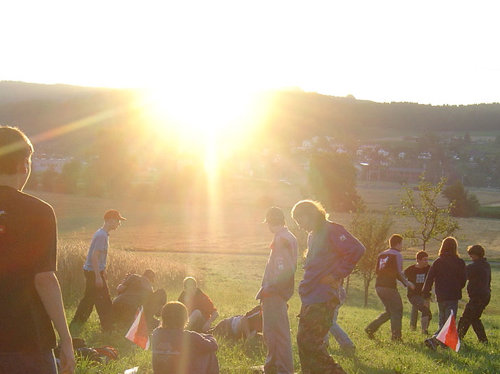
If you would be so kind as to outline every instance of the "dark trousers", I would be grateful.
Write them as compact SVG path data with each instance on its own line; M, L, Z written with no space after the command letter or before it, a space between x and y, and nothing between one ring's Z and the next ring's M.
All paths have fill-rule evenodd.
M86 283L84 296L80 302L72 322L72 324L82 324L87 321L93 309L94 305L99 316L101 327L103 331L110 331L112 328L112 305L106 280L103 272L100 273L103 280L103 287L97 288L95 284L95 273L92 271L88 271L84 270L84 274Z
M28 353L30 352L6 352L4 353L0 352L0 374L56 374L57 372L54 356L52 350L48 350L44 352Z
M418 315L419 310L422 314L422 318L429 317L427 318L431 319L432 314L430 309L428 300L419 295L413 295L408 297L408 299L412 305L411 312L410 322L410 326L412 329L416 329ZM424 323L421 324L424 325Z
M490 299L490 294L482 297L471 298L469 302L467 303L464 311L462 316L459 321L458 326L458 332L461 339L465 336L470 326L472 325L473 329L476 334L479 341L482 342L488 342L485 331L484 327L480 318L484 310L489 303Z
M391 330L393 339L401 339L402 323L402 319L403 307L401 298L397 289L385 287L376 287L377 294L384 305L385 311L367 326L366 330L374 333L383 324L389 320L391 321Z
M324 339L331 327L335 309L339 302L335 298L328 302L308 305L302 305L299 317L299 323L297 337L297 341L300 361L303 374L328 374L345 373L342 369L329 354Z

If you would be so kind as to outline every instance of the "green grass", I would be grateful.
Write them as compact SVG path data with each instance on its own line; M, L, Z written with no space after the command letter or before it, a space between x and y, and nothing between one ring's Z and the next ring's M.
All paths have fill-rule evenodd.
M54 206L59 224L59 272L68 319L72 318L79 299L83 293L84 281L81 269L92 234L101 224L103 210L111 208L118 208L128 219L119 230L111 233L111 246L108 271L110 289L113 295L115 287L127 272L153 268L159 274L157 286L166 288L168 301L178 299L184 275L194 275L199 279L202 287L212 298L220 313L220 319L247 311L256 304L254 297L260 285L272 236L262 222L266 207L259 204L259 197L271 194L275 203L288 210L302 195L289 186L286 191L264 188L248 198L251 191L238 187L226 194L223 201L215 201L214 208L146 203L123 199L102 199L44 193L42 197ZM458 354L448 351L429 352L423 345L423 336L416 332L409 331L409 305L401 289L405 305L403 338L406 344L400 345L391 342L389 322L377 332L377 340L371 341L364 334L363 328L383 310L382 306L371 286L368 308L364 308L361 280L356 276L352 277L347 304L340 309L339 321L357 345L357 354L353 357L344 356L334 341L330 340L330 353L351 373L499 373L500 314L499 283L500 268L495 267L493 277L493 296L483 318L491 343L486 347L478 344L472 329L464 340L463 347ZM101 334L95 312L80 334L93 346L111 345L119 348L120 360L93 368L88 362L78 362L78 373L116 374L135 366L140 366L142 373L151 373L151 351L142 351L124 338L124 333ZM485 246L489 258L500 258L500 220L484 219L460 219L459 243L461 255L465 258L465 246L479 242ZM248 373L250 366L263 363L266 356L263 349L220 341L219 358L222 373ZM398 186L382 184L364 184L359 188L369 207L382 210L398 203ZM298 372L299 364L295 339L300 301L296 293L290 301L289 314L291 325L295 365ZM488 202L500 201L500 192L489 190L480 195ZM332 219L349 227L351 220L350 215L333 213ZM397 218L392 231L399 232L412 220ZM435 257L439 242L433 242L430 246L431 259ZM409 259L417 248L412 248L403 254ZM437 317L437 305L432 304L433 315ZM464 302L459 305L459 315L463 312ZM429 330L436 329L435 317ZM301 277L300 269L297 275L297 284ZM300 238L304 244L304 234Z
M420 333L409 330L409 304L406 299L404 290L400 290L404 302L403 337L405 344L393 343L390 339L390 324L386 322L377 333L374 341L368 339L363 331L364 327L382 311L382 306L372 288L367 309L362 306L363 301L361 281L356 275L352 276L347 304L340 309L339 323L348 333L358 348L355 357L345 357L334 340L330 339L330 352L349 373L416 373L491 373L498 372L500 332L500 301L495 298L500 288L500 268L494 266L493 281L493 298L484 315L483 319L491 344L486 346L478 344L472 329L462 342L463 346L458 354L449 350L429 351L423 344L424 337ZM118 250L109 254L111 264L125 256L144 264L159 263L190 267L186 274L196 275L201 281L201 287L211 296L220 313L220 319L246 311L256 303L254 296L259 287L267 257L258 255L243 256L239 255L181 254L127 253ZM79 373L118 373L134 366L140 366L141 373L152 373L150 351L142 351L124 338L124 333L101 334L95 312L89 322L85 325L81 335L93 346L112 345L119 349L121 357L118 361L96 367L89 367L89 362L79 362ZM250 373L248 367L265 362L265 350L258 347L246 347L239 343L232 343L221 340L218 355L222 373ZM289 314L291 325L295 366L298 372L299 362L295 340L298 322L297 317L301 302L295 293L290 302ZM169 274L162 274L161 280L157 286L167 288L168 300L175 300L181 291L181 283L169 280ZM437 306L434 302L432 306L434 318L431 322L430 331L436 330ZM78 299L73 297L68 307L68 318L72 317ZM74 281L83 287L83 275ZM459 316L463 310L465 302L460 302ZM303 272L299 270L296 278L298 283ZM60 271L64 286L64 271Z

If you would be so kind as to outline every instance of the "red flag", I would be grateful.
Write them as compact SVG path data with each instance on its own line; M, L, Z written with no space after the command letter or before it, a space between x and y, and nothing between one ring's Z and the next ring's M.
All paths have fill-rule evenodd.
M150 343L147 325L144 315L143 311L143 307L141 306L136 313L136 317L134 321L129 330L125 336L126 338L145 350L149 348Z
M441 329L436 338L438 340L457 352L459 351L460 345L460 341L457 330L455 317L453 311L451 311L450 315L446 322Z

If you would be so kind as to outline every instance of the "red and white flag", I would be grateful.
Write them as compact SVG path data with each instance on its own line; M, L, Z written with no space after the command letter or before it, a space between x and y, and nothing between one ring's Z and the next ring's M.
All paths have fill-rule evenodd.
M436 338L438 340L457 352L459 351L460 345L460 341L457 330L455 317L453 311L451 311L450 315L446 322L441 329Z
M149 348L150 342L146 320L143 311L142 305L138 310L134 321L129 330L125 336L126 338L145 350Z

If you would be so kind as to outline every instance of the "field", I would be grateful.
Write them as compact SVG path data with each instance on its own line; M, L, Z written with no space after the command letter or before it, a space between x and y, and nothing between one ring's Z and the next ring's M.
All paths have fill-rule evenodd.
M292 186L284 186L270 194L268 186L263 185L258 188L251 199L244 188L236 188L234 193L224 195L224 204L220 202L211 207L159 205L134 201L90 198L50 194L40 196L53 205L57 214L60 228L59 271L68 318L71 319L83 289L82 263L92 234L101 224L102 211L109 208L118 208L128 219L119 230L111 233L109 283L112 293L120 280L128 271L141 271L148 266L160 274L157 285L166 289L169 301L177 299L184 275L193 275L199 279L202 287L211 297L218 308L221 318L244 312L255 304L254 296L259 287L268 252L268 245L272 237L262 221L266 206L263 201L271 201L288 209L301 196ZM358 347L354 357L344 356L334 340L330 339L330 351L349 373L500 373L499 358L500 301L495 297L500 291L500 267L495 264L493 278L493 298L483 318L491 342L489 346L480 346L471 330L467 336L459 353L447 351L429 352L423 345L423 335L409 330L409 305L404 296L405 306L403 344L391 343L389 324L384 325L373 342L365 336L363 328L382 311L382 306L372 288L367 309L363 307L361 280L353 275L346 305L340 309L339 324L343 326ZM87 362L79 361L78 373L119 373L134 366L140 366L140 373L151 373L151 353L135 347L124 338L123 333L103 334L99 330L95 312L80 334L91 346L112 345L119 349L122 358L107 365L92 366ZM458 234L462 258L467 244L478 242L484 245L490 258L500 259L500 221L483 219L460 220L462 229ZM219 359L222 373L248 373L250 366L264 363L265 351L257 346L251 347L219 341ZM397 185L361 185L359 191L371 207L378 210L397 203ZM294 293L289 310L293 341L297 331L297 319L300 303L298 295ZM500 192L483 191L477 195L482 203L500 201ZM348 214L333 214L332 219L349 226L350 218ZM400 220L394 226L395 233L411 222ZM294 342L295 367L299 369L298 353ZM406 250L406 257L411 257L416 248ZM433 315L437 317L437 304L432 304ZM459 307L459 316L465 304L465 296ZM433 318L430 330L436 329L436 318ZM302 274L300 268L296 277L297 284ZM433 243L431 254L437 250L437 243ZM305 235L298 232L302 243Z

